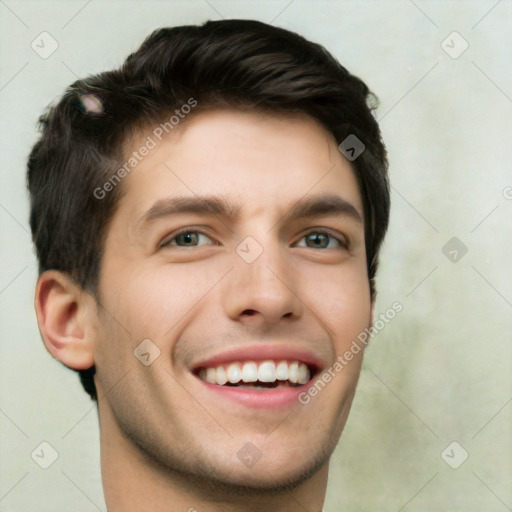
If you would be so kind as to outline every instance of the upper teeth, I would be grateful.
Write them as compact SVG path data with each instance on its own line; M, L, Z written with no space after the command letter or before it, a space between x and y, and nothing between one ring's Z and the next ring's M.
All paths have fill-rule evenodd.
M214 367L208 367L200 370L199 375L201 379L213 384L224 385L228 382L234 384L241 382L246 383L260 382L267 383L272 383L276 381L289 381L294 384L306 384L310 379L310 369L303 363L296 361L289 362L285 361L276 362L271 360L267 360L258 363L253 361L241 362L234 362L227 365L221 365Z

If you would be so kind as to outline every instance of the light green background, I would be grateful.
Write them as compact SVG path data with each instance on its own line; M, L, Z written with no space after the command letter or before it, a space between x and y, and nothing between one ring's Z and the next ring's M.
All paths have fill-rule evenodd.
M76 376L51 359L42 347L32 307L36 268L30 240L24 179L26 156L36 137L35 121L46 105L60 96L65 86L80 77L116 66L156 27L196 23L218 18L254 18L288 28L324 45L350 70L364 79L382 100L378 116L389 153L393 191L391 226L382 255L377 312L383 312L398 300L404 310L371 341L349 422L332 461L325 511L512 511L512 340L512 228L512 92L512 1L398 1L227 1L214 0L129 2L92 0L58 2L5 0L0 2L0 74L1 141L0 238L3 259L0 269L1 408L0 415L0 512L104 511L99 465L98 432L95 408L81 389ZM58 451L58 460L46 471L37 466L29 455L44 440ZM31 43L42 31L48 31L60 46L48 59L42 59L31 49ZM454 235L469 249L458 262L452 262L441 250ZM448 451L449 461L457 461L463 448L470 456L458 469L452 469L440 455L453 440L461 446ZM457 31L470 47L455 60L441 46L457 51L462 43L452 32Z

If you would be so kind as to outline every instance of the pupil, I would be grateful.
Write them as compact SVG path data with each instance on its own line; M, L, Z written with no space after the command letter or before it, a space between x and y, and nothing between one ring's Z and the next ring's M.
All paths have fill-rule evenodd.
M312 234L309 239L312 244L313 245L319 247L326 247L328 244L328 240L326 235L322 234Z
M191 245L197 242L197 234L193 233L185 233L181 235L182 242L186 245Z

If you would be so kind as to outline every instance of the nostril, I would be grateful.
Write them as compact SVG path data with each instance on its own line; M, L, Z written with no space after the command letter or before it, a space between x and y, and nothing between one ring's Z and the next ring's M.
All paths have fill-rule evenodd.
M250 316L254 316L257 312L255 310L249 309L247 309L243 311L242 315Z

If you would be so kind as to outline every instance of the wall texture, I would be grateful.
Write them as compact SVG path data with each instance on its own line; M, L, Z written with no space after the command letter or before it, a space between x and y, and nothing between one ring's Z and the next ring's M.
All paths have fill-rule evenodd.
M393 193L391 228L382 255L378 284L377 317L398 300L404 309L383 327L369 346L351 417L332 461L326 512L357 510L392 511L512 511L512 142L512 67L510 63L512 4L509 0L447 1L405 0L371 1L242 1L214 0L125 2L115 1L4 1L0 2L0 143L0 238L2 253L0 272L0 475L0 512L46 512L71 509L85 512L105 509L101 487L96 409L81 390L77 377L49 357L41 343L32 306L36 267L30 240L24 177L26 156L36 136L35 123L43 108L77 78L118 65L154 28L224 18L254 18L291 29L325 45L349 70L362 77L382 100L378 115L389 152ZM46 471L35 462L41 441L49 443L59 458Z

